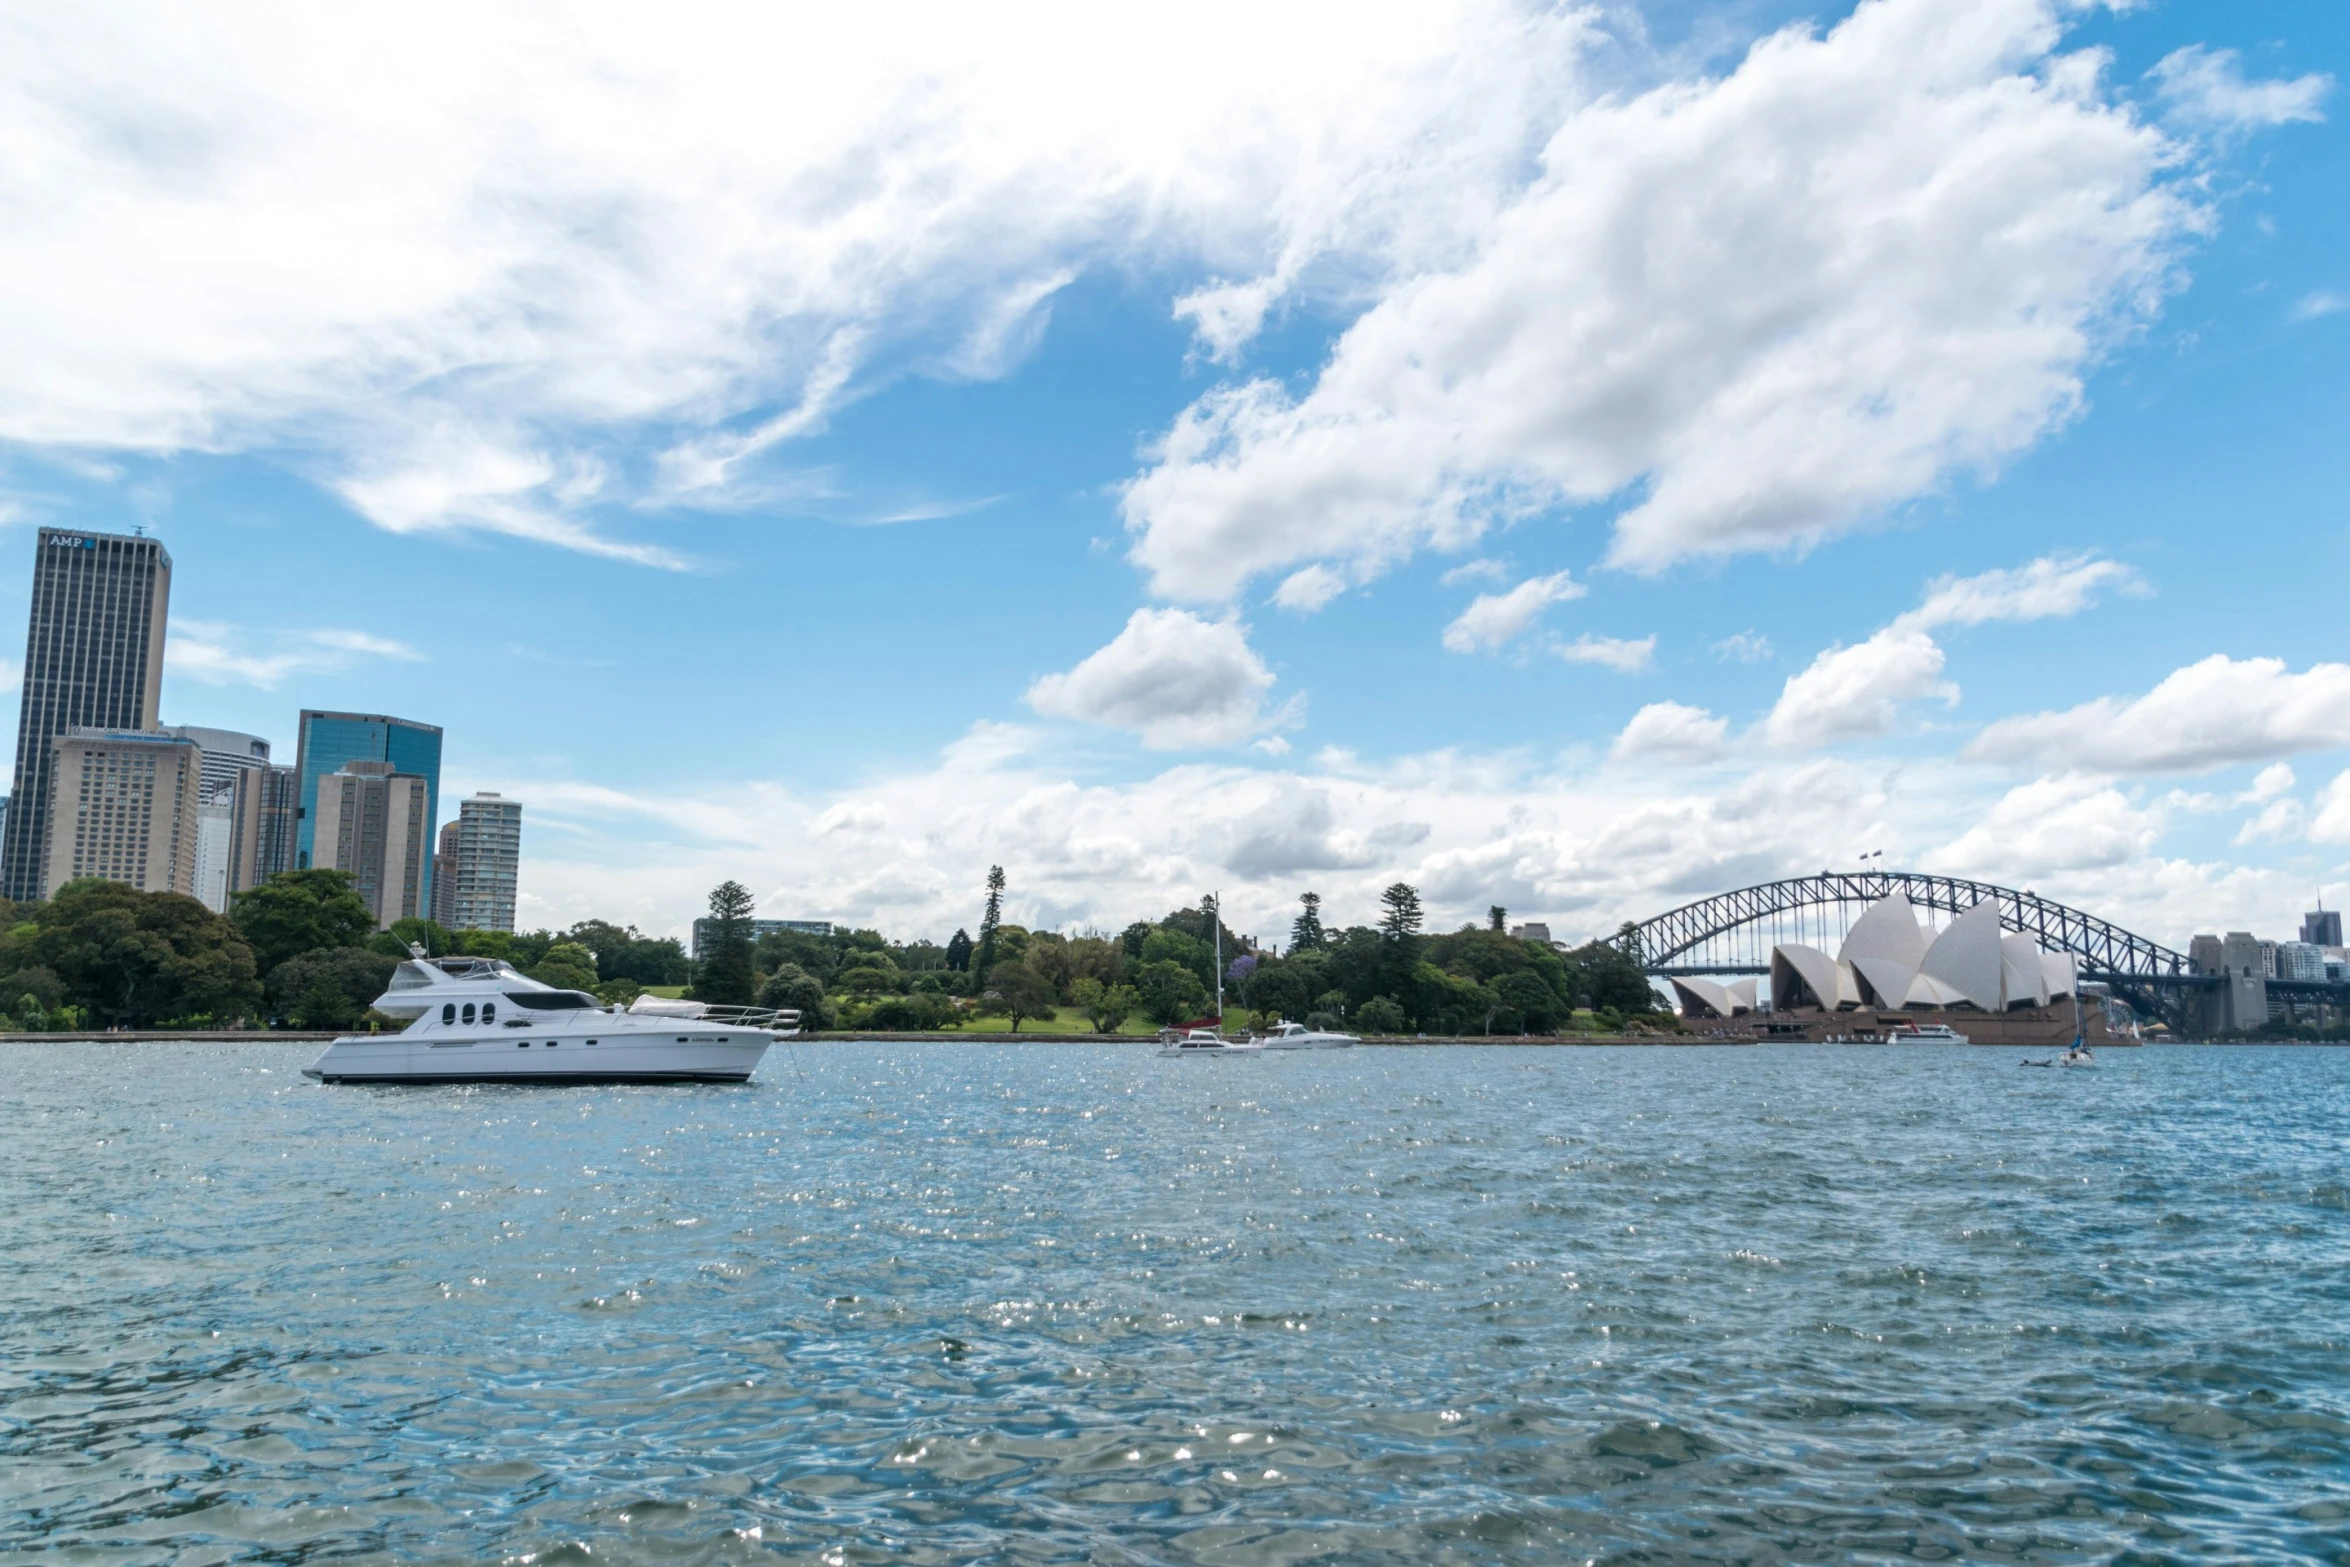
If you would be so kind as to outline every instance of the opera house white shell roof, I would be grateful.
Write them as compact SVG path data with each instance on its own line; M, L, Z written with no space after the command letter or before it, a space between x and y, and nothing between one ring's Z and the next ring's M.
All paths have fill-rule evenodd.
M1770 964L1772 1005L1778 1008L1814 1006L1830 1010L1867 1005L1882 1009L1970 1007L1994 1013L2025 1005L2042 1006L2073 992L2076 976L2071 955L2043 950L2027 936L2001 931L1996 903L1987 900L1963 911L1937 934L1922 926L1906 896L1896 893L1868 907L1851 928L1836 956L1797 942L1774 946ZM1753 981L1728 986L1704 979L1673 979L1687 1010L1729 1017L1756 1006Z

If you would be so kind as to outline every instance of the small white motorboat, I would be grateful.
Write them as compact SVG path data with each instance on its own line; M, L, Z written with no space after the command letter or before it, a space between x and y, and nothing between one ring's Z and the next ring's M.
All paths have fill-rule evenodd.
M1161 1047L1158 1053L1163 1056L1224 1055L1261 1052L1266 1046L1253 1040L1231 1041L1214 1029L1194 1028L1178 1035L1171 1031L1161 1036Z
M520 974L502 960L467 957L420 957L398 965L376 1011L410 1023L400 1032L339 1036L303 1076L325 1083L533 1082L538 1083L741 1082L748 1079L771 1043L797 1033L798 1014L764 1009L723 1007L644 996L624 1012L583 991L559 989Z
M1360 1044L1360 1036L1314 1029L1295 1022L1283 1021L1257 1040L1267 1050L1335 1049L1350 1048Z
M1909 1044L1970 1044L1969 1037L1944 1024L1920 1025L1898 1025L1888 1032L1886 1039L1888 1043Z

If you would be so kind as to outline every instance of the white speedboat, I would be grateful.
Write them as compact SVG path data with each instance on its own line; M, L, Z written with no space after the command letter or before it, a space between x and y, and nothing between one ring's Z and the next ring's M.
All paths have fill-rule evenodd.
M1162 1036L1159 1054L1163 1056L1226 1055L1259 1052L1266 1046L1253 1041L1230 1041L1214 1029L1190 1029L1179 1035L1170 1032Z
M411 1020L401 1032L339 1036L303 1075L323 1083L584 1082L740 1082L748 1079L771 1043L797 1032L797 1014L758 1009L717 1007L645 996L625 1012L583 991L559 989L521 975L504 961L461 956L401 962L374 1009L393 1018Z
M1970 1043L1969 1037L1944 1024L1898 1026L1887 1034L1887 1043L1956 1044L1962 1045Z
M1359 1036L1313 1029L1298 1023L1285 1021L1278 1024L1258 1040L1262 1047L1269 1050L1334 1049L1350 1048L1360 1044Z

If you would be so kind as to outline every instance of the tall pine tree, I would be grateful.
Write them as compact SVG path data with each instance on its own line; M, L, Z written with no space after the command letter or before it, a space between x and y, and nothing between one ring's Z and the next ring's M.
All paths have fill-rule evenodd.
M1002 899L1006 883L1004 871L1000 865L990 867L986 882L987 889L979 937L971 969L983 984L997 961L997 934L1001 921Z
M752 1003L754 986L752 920L754 905L750 892L738 882L729 879L711 891L708 904L709 914L703 925L701 960L694 984L694 998L710 1004L746 1006Z
M1417 890L1408 884L1397 882L1382 892L1380 901L1383 909L1379 922L1380 930L1392 941L1401 942L1418 933L1423 921L1421 902Z
M1293 952L1323 949L1327 943L1319 912L1321 900L1318 894L1308 891L1300 896L1301 911L1293 922L1291 933L1291 947Z

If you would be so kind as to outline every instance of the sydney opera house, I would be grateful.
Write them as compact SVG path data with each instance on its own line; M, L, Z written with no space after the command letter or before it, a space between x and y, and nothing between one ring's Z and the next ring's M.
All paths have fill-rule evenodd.
M1905 1025L1942 1021L1981 1043L2037 1043L2070 1036L2076 976L2071 955L2046 951L2027 936L2002 931L1995 902L1978 902L1936 933L1921 924L1909 900L1897 893L1867 907L1834 956L1800 943L1780 943L1770 952L1770 1008L1765 1021L1754 978L1726 984L1701 978L1672 978L1685 1018L1701 1020L1747 1019L1751 1029L1781 1036L1871 1038ZM2103 1033L2102 1009L2089 1008L2090 1033Z

